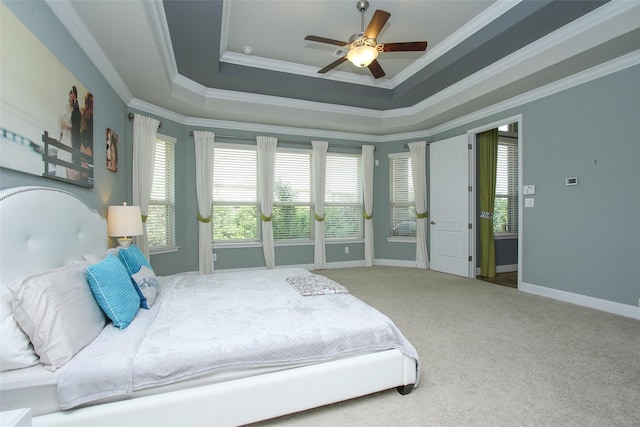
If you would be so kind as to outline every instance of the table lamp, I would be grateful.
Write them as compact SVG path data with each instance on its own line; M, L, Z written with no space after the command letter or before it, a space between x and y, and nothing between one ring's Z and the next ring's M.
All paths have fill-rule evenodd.
M129 247L132 242L132 236L143 235L143 228L141 216L141 211L139 206L129 206L125 203L121 206L109 206L107 218L108 224L108 235L112 237L116 237L121 247L125 248Z

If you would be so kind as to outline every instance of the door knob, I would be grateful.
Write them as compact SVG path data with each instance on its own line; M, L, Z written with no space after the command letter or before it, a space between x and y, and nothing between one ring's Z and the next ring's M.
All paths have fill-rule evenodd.
M430 224L434 225L437 223L435 221L431 221Z

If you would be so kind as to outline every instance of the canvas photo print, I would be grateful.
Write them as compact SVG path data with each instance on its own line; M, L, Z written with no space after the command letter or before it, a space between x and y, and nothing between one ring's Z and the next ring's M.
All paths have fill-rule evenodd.
M94 181L93 166L93 117L94 95L60 63L56 57L2 4L0 34L0 61L2 65L1 81L0 142L0 166L6 168L93 188Z

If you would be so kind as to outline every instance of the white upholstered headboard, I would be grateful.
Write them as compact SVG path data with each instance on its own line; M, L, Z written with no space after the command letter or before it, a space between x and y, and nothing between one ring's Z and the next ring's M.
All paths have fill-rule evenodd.
M85 254L102 254L107 250L108 241L106 220L76 196L66 191L47 187L29 187L10 188L0 191L0 283L5 283L30 274L66 265L69 261L82 259Z

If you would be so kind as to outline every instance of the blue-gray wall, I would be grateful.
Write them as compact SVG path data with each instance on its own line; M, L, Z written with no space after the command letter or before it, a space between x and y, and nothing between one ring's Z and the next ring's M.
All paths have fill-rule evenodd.
M522 113L522 184L536 184L535 207L523 208L522 235L523 264L520 272L523 282L531 284L636 306L640 297L640 270L636 267L640 260L640 228L637 223L640 206L640 81L640 66L634 66L546 97L433 136L432 140L439 140ZM565 186L565 177L578 177L578 186Z
M636 66L439 134L430 136L428 141L437 141L506 118L522 114L523 184L536 184L535 208L523 208L523 253L522 280L527 283L636 306L640 293L640 273L636 266L640 260L640 228L635 221L640 211L640 91L640 67ZM95 188L91 190L4 169L0 169L0 188L21 185L42 185L60 187L75 193L104 214L107 205L131 200L131 126L126 117L130 111L43 2L9 2L8 6L70 71L95 94L94 140ZM193 138L189 134L194 128L157 116L162 122L160 133L176 137L177 243L180 248L176 253L152 255L151 263L161 275L197 269L197 233ZM404 141L376 143L374 185L375 255L377 259L409 262L415 259L415 246L410 243L392 243L387 240L389 223L388 194L388 153L405 151ZM261 247L241 249L215 248L217 258L216 269L264 266ZM286 246L275 249L277 265L312 264L313 250L311 246ZM113 173L104 169L105 152L101 141L108 126L120 135L119 156L119 172ZM351 253L344 254L344 245L330 245L327 249L328 261L334 263L360 261L364 259L362 243L348 245ZM564 186L564 177L578 176L579 186L569 187ZM335 143L360 146L363 142L329 140ZM309 141L292 135L273 135L283 139ZM232 135L234 131L211 129L219 134Z

